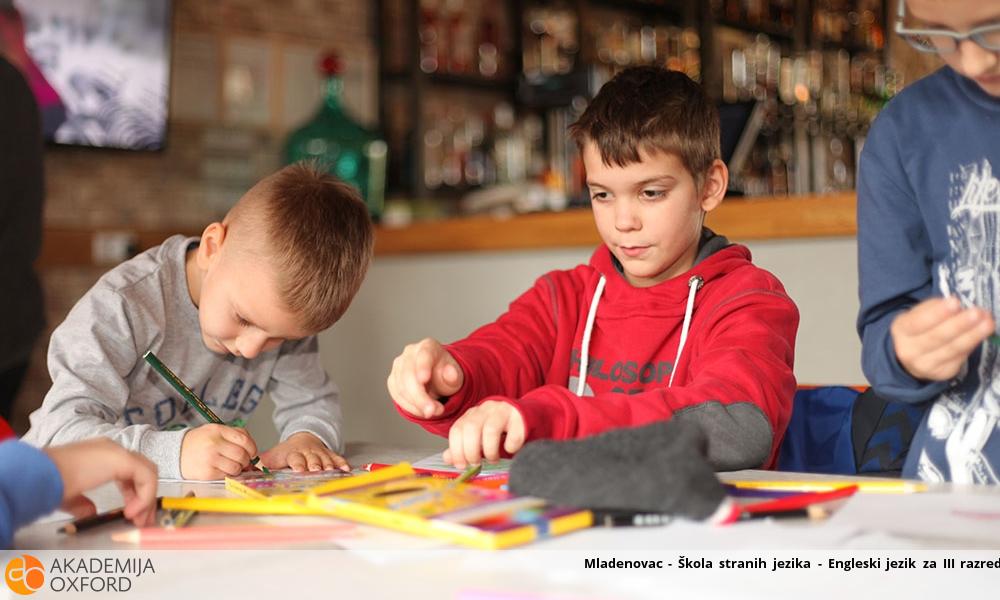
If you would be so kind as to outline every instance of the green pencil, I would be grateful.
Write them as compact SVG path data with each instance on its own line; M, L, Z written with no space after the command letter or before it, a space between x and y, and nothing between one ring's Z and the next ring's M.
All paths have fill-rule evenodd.
M481 472L482 468L482 463L476 465L471 465L466 468L464 472L455 479L455 483L465 483L473 479Z
M225 424L198 396L151 351L147 351L143 357L151 366L159 374L179 393L188 404L198 411L207 422L218 424ZM260 460L258 456L254 456L250 461L251 465L256 466ZM270 476L270 471L265 467L261 466L262 471Z

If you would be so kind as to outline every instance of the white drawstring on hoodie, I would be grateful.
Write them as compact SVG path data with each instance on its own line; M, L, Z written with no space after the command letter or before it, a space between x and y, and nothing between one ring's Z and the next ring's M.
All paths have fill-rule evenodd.
M602 275L597 285L589 310L581 348L582 357L581 361L576 395L583 396L586 384L586 377L589 365L589 346L594 322L598 305L606 284L606 278ZM671 387L682 352L687 340L694 304L695 295L704 283L702 276L694 275L688 281L689 291L683 324L677 352L673 365L667 387Z

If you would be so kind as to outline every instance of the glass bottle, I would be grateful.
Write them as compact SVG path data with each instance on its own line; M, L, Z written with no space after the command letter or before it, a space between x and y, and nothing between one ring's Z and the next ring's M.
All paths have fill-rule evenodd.
M285 142L284 157L287 163L308 160L317 161L324 169L358 189L368 208L373 219L377 220L383 211L386 169L387 145L372 131L358 124L345 113L342 102L343 82L341 76L344 65L335 54L331 53L324 56L320 63L320 69L325 78L322 104L313 118L290 134Z

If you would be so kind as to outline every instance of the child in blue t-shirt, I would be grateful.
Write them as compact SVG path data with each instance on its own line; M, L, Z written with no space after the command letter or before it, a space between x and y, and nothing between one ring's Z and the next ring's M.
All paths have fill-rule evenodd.
M903 473L930 481L997 484L1000 478L1000 338L994 337L1000 306L1000 126L1000 2L957 0L945 3L929 0L901 0L896 32L918 49L939 54L946 66L903 90L876 118L861 156L858 190L858 231L861 307L857 326L863 342L863 369L879 395L891 399L929 406L913 441Z

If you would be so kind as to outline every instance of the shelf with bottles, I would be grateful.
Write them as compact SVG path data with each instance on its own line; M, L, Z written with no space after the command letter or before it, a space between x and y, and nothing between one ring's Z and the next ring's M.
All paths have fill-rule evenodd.
M412 44L402 76L383 79L417 100L398 110L410 114L408 126L396 128L389 156L410 156L398 170L396 189L406 196L441 197L453 209L478 204L452 201L453 197L487 186L543 186L571 205L584 196L579 158L566 130L599 87L621 69L638 64L662 64L704 82L711 96L724 102L757 102L756 143L746 147L732 177L734 191L750 195L805 194L853 189L857 153L872 118L902 84L901 77L884 66L884 7L881 0L714 0L705 4L693 1L529 0L493 4L504 7L496 39L501 65L489 76L451 67L453 59L441 56L442 36L464 37L455 31L490 31L494 28L454 24L479 22L473 17L455 17L455 11L481 14L484 0L384 0L407 4L421 16L406 21ZM515 124L499 126L493 114L501 102ZM529 166L512 170L498 168L502 161ZM504 148L496 147L497 131L506 135ZM435 105L443 105L461 117L450 117ZM428 9L451 17L428 16ZM387 60L388 73L396 68Z
M625 67L643 64L659 64L685 71L696 78L700 78L700 40L694 15L696 4L677 1L620 2L590 0L534 1L528 0L523 3L521 28L522 76L530 82L601 67L613 73ZM590 94L596 90L583 90Z
M762 33L776 39L790 42L799 37L796 22L800 9L799 4L803 0L712 0L708 6L711 20L715 26L721 26L753 33Z
M631 12L647 17L659 17L668 16L677 20L685 20L692 13L693 3L682 0L584 0L589 6L603 6Z
M568 128L582 113L588 101L604 83L621 70L631 66L656 64L683 71L697 81L702 77L701 37L697 27L698 3L677 1L659 2L619 2L588 0L539 1L524 1L521 23L522 75L519 81L517 97L520 108L533 110L544 120L544 167L534 179L533 195L547 197L548 206L571 206L587 203L582 166L576 146L568 134Z
M471 81L496 80L509 82L518 69L515 59L518 52L512 42L510 2L498 2L486 0L382 0L379 5L380 37L383 73L395 76L410 75L418 78L421 74L435 76L446 82L451 78L467 78Z
M624 68L639 65L661 65L670 69L684 72L698 82L702 77L701 37L693 23L686 22L671 14L666 13L653 18L596 4L588 9L587 18L582 29L584 38L582 60L585 65L596 71L603 72L605 80ZM596 92L597 86L591 92Z
M799 28L791 44L753 30L714 29L716 68L721 77L714 92L726 102L754 100L762 105L757 141L731 166L732 189L751 195L826 193L851 190L855 184L857 157L871 122L883 105L902 88L902 76L886 65L884 47L884 7L881 0L801 0L783 5L807 16L810 28ZM714 12L736 4L723 0L713 3Z
M497 2L486 0L381 0L378 5L380 63L380 113L389 146L389 192L417 197L436 196L450 206L453 197L487 179L492 171L483 156L483 142L493 140L492 119L486 116L497 103L512 104L516 87L515 75L520 72L519 51L511 20L518 2Z
M812 45L827 49L842 49L852 53L864 53L881 52L885 49L886 33L886 8L884 0L813 0L811 23L812 21L811 35Z

